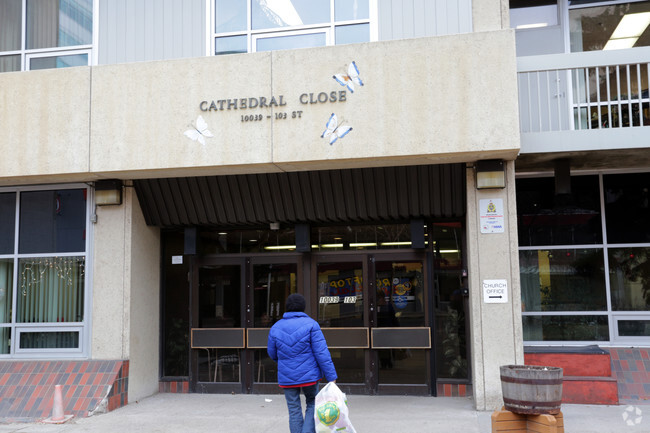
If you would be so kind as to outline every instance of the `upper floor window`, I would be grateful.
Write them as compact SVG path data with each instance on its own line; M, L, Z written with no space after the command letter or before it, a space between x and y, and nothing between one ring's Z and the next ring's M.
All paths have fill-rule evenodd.
M1 0L0 5L0 72L42 69L89 65L93 38L93 0Z
M214 0L213 31L213 53L217 55L286 49L303 48L371 41L371 9L377 0Z
M645 46L650 46L650 1L622 2L613 4L609 2L602 6L592 1L590 7L583 1L575 1L570 1L569 9L570 47L571 52L622 49Z
M557 0L510 0L510 24L511 28L521 29L545 27L558 25L558 7Z

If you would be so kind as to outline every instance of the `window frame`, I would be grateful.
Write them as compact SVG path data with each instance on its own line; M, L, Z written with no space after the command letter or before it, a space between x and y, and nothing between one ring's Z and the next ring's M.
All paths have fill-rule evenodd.
M206 0L206 26L208 42L206 46L206 56L215 56L216 39L220 37L237 36L246 36L247 44L246 53L256 52L255 42L262 35L269 37L292 36L314 33L326 32L326 46L332 46L336 44L335 37L335 28L341 26L359 24L369 24L369 42L378 41L378 0L369 0L369 19L335 21L334 6L335 0L330 0L330 19L329 23L271 28L252 30L252 15L251 0L246 0L247 14L246 23L246 30L226 32L216 32L215 0Z
M31 49L26 49L27 29L27 0L21 0L21 34L20 49L9 51L0 51L0 57L16 55L20 55L20 69L14 72L30 70L29 63L31 58L56 56L76 54L87 54L88 58L88 66L97 65L97 46L99 34L98 29L98 22L99 0L92 0L92 25L91 44Z
M10 322L0 324L0 329L10 328L10 345L8 354L0 353L0 361L12 359L41 359L45 358L60 359L74 358L79 359L87 359L90 355L90 344L92 317L92 259L93 235L94 193L93 188L86 184L73 183L75 184L56 184L32 186L6 187L0 187L0 193L16 193L14 236L14 248L12 253L0 254L0 259L8 259L13 261L12 301L12 313ZM26 323L17 321L17 296L19 280L19 259L32 258L60 257L84 257L83 322L44 322ZM85 236L84 251L64 252L19 253L20 215L20 205L21 193L35 191L54 191L68 189L86 190L85 217ZM79 348L41 348L35 349L19 348L20 334L26 332L77 332L79 336Z
M612 310L612 290L610 280L609 250L626 247L650 248L650 243L609 243L607 237L604 177L608 175L621 175L639 173L650 173L647 169L637 170L614 170L571 172L571 178L586 175L597 175L600 199L602 243L593 244L545 245L518 246L518 251L537 250L588 249L601 250L603 255L605 294L606 292L606 310L600 311L522 311L522 318L528 316L606 316L609 330L609 340L604 341L554 340L524 340L524 344L528 346L573 345L605 344L620 345L650 346L650 337L620 337L618 331L618 321L622 319L633 320L650 320L650 311L638 311ZM542 173L538 172L517 176L517 179L553 177L553 173Z

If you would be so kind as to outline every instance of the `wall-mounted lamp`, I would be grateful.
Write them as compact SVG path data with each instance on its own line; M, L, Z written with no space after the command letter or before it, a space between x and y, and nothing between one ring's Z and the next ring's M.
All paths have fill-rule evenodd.
M95 203L100 206L109 205L120 205L122 202L122 181L118 179L114 179L110 180L99 180L95 182Z
M476 162L475 166L476 174L476 189L505 188L506 184L505 175L505 161L501 160L482 160Z

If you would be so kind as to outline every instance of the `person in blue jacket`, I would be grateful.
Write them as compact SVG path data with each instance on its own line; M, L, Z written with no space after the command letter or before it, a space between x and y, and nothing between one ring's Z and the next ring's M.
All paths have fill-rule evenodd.
M315 433L314 411L315 399L318 389L318 383L324 376L328 382L335 382L338 377L328 348L319 324L304 312L306 305L304 297L299 294L295 293L288 296L285 306L285 312L282 318L272 326L269 333L267 351L270 357L278 363L278 384L284 391L289 413L290 433ZM300 398L301 389L305 396L306 406L304 418Z

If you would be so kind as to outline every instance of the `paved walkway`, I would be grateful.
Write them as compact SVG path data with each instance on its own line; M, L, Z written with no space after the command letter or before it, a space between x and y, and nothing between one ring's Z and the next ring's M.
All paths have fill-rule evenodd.
M73 433L82 432L105 433L119 433L144 432L148 433L225 432L288 433L288 417L283 395L241 395L157 394L109 413L97 415L87 418L74 418L64 425L53 425L38 423L0 424L0 433L12 432L29 433ZM475 411L471 398L451 398L384 396L348 396L351 420L358 433L396 432L403 433L419 432L485 433L491 433L491 412ZM605 433L650 432L650 406L620 406L562 405L566 433Z

